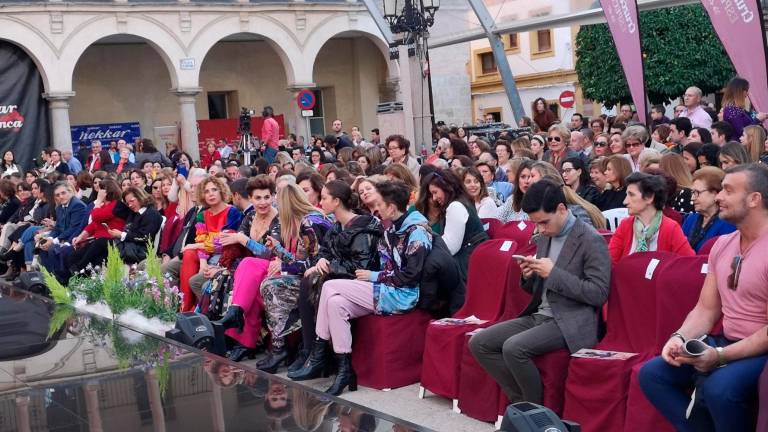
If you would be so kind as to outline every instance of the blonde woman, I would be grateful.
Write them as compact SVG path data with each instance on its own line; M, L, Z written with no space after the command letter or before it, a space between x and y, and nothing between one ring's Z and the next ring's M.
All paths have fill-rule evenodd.
M678 154L670 153L662 156L660 162L660 169L674 178L677 183L677 189L674 197L671 197L668 201L673 209L683 214L692 213L694 210L694 204L692 196L692 176L684 159Z
M301 324L298 318L298 299L301 280L305 271L310 268L319 251L320 241L332 224L318 209L311 204L303 190L294 184L286 184L277 194L280 228L280 240L268 235L265 245L275 258L270 263L266 279L261 283L261 292L264 303L267 326L272 336L272 345L268 357L257 363L257 368L270 373L275 373L280 365L288 360L289 355L285 345L285 338L300 328Z
M761 125L751 125L746 127L745 126L743 133L740 138L740 142L744 146L752 161L758 161L763 152L766 139L766 131Z

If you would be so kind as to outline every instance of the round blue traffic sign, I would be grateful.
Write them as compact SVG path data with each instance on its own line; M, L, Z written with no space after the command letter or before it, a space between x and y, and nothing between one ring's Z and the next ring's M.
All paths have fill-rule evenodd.
M313 91L309 89L303 89L298 92L297 100L299 108L303 110L310 110L314 108L316 104L316 99L315 95Z

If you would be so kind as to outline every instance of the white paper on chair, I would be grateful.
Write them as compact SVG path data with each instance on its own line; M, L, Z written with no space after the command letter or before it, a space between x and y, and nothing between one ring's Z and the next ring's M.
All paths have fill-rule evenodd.
M701 269L701 274L707 274L708 272L708 263L703 263Z
M511 240L507 240L503 242L500 248L500 251L502 251L506 252L510 250L513 243Z
M592 349L583 348L576 352L571 355L572 357L583 358L587 358L607 360L626 360L632 357L637 355L637 353L620 352Z
M648 265L646 270L645 277L646 279L651 280L653 277L654 272L656 268L660 262L658 259L654 258L652 259L651 259Z
M527 227L527 225L524 221L520 221L518 225L517 226L520 231L524 231Z

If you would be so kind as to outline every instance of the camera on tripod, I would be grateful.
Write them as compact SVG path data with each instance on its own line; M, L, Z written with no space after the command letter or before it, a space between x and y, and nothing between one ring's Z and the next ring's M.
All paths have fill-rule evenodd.
M245 135L251 133L251 118L255 113L255 111L242 106L239 118L238 134Z

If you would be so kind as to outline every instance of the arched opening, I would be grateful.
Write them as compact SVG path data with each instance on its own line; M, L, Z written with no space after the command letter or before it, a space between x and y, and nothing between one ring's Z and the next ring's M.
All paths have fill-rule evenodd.
M44 90L43 79L35 62L21 46L0 39L0 108L0 158L8 151L13 152L15 161L23 169L29 169L33 164L33 159L37 157L42 149L50 145L49 115L47 102L42 97Z
M157 51L146 39L136 36L124 34L118 34L102 38L90 45L83 53L75 65L73 76L73 89L76 95L71 99L70 120L72 125L112 124L117 123L139 123L141 137L154 138L154 128L175 125L179 118L178 98L168 91L173 85L166 62ZM83 141L90 141L93 137L89 136L73 136L73 146L77 147ZM107 145L111 140L108 136L105 141ZM132 137L132 132L125 137Z
M278 51L273 42L260 35L252 33L237 33L223 38L211 46L205 55L200 67L199 85L203 90L197 101L196 110L198 119L221 121L229 119L229 123L221 122L212 127L210 122L199 122L199 138L234 139L237 135L237 120L243 107L254 111L255 116L259 117L264 106L272 106L275 114L285 133L285 117L293 100L291 94L288 90L288 75L282 52ZM258 121L253 123L253 134L259 136Z
M395 100L391 88L387 85L388 65L379 47L364 33L350 31L336 34L325 42L318 52L313 67L313 79L317 86L319 99L322 103L322 109L315 112L310 121L313 136L331 132L331 123L336 119L342 119L344 131L350 133L352 126L357 126L366 140L371 129L378 127L377 112L377 103Z

